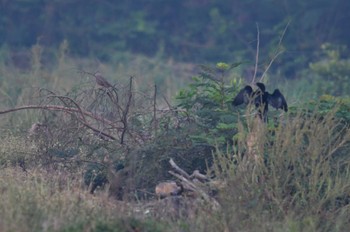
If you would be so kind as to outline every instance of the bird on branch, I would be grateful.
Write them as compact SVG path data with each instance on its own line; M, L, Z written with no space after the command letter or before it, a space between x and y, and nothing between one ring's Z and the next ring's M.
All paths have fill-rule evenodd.
M288 107L285 98L281 92L276 88L272 94L268 93L264 84L260 82L256 84L258 88L254 92L252 87L248 85L243 88L239 92L233 100L232 105L237 106L243 104L249 105L253 103L258 110L258 114L260 118L265 122L267 122L267 118L268 106L270 105L275 108L284 110L286 112L288 111Z
M113 87L102 75L100 72L96 72L94 75L95 79L97 84L102 87L107 88Z

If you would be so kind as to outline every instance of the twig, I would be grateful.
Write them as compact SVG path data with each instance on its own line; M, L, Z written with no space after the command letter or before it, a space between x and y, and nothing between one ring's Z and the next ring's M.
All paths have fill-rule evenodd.
M33 109L50 110L55 111L60 111L65 112L70 114L74 114L78 112L84 115L94 119L98 121L106 122L107 121L112 125L116 126L111 122L103 118L101 118L81 109L79 110L75 108L53 105L46 105L42 106L38 105L27 105L29 106L24 106L10 109L2 111L0 111L0 114L4 114L18 111L22 110ZM79 120L83 125L96 132L113 140L117 140L116 139L115 137L100 130L92 126L85 121L78 117Z
M260 34L259 27L258 23L256 23L257 31L257 38L256 53L255 60L254 75L253 74L252 84L254 84L256 77L258 67L259 55L260 39Z
M167 99L166 96L163 95L163 98L169 109L170 110L174 109L173 108Z
M127 104L123 112L122 120L123 126L124 124L123 130L121 135L120 144L123 144L124 142L124 138L125 134L128 129L128 120L127 118L129 110L131 104L132 96L132 84L133 78L131 75L129 85L129 96Z
M285 51L277 51L279 52L275 53L274 57L272 58L267 67L263 73L259 81L260 82L261 82L269 69L272 64L278 56L284 52Z
M261 82L263 79L265 75L274 61L278 56L284 52L285 51L281 49L282 46L281 45L286 32L289 26L290 22L290 20L285 27L283 31L281 36L280 37L277 47L277 48L273 57L269 63L269 64L263 73L259 81Z
M156 110L157 110L156 108L156 104L157 90L157 86L155 83L154 87L154 91L153 104L153 121L152 119L154 126L154 134L156 137L157 131L157 125Z
M81 122L83 125L99 134L100 135L102 135L111 139L112 140L116 140L116 138L115 137L100 130L96 128L95 128L88 124L84 122Z
M286 32L289 26L291 21L289 21L285 27L283 31L281 36L280 37L279 41L278 46L280 46L282 42Z
M62 100L65 99L67 99L73 103L75 105L79 112L84 122L86 122L86 121L83 111L78 103L76 102L71 98L66 96L54 95L49 95L51 96L47 96L51 98L56 98L60 99L63 103L66 103Z

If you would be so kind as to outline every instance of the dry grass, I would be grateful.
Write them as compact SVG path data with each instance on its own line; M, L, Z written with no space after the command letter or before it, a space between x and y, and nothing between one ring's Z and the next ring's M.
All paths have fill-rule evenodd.
M228 148L226 152L218 151L214 154L215 160L213 169L217 178L225 183L216 196L222 207L219 211L212 210L202 200L183 199L179 202L118 202L108 197L108 189L98 191L96 195L89 194L87 188L83 183L83 168L78 163L70 166L41 166L45 152L39 153L38 144L32 143L25 135L30 125L43 115L29 110L3 117L1 121L0 162L0 231L249 231L346 231L350 224L350 154L350 127L334 119L335 110L325 115L319 116L317 109L310 113L299 112L279 119L279 126L256 127L256 123L248 121L237 124L238 132L234 146ZM157 81L162 86L160 97L164 95L171 98L179 87L187 81L178 77L191 75L192 66L175 64L170 60L164 63L143 57L128 56L126 61L119 57L115 65L109 65L83 60L73 60L67 56L67 46L63 42L55 67L45 68L42 48L34 46L30 57L31 63L27 69L18 69L12 64L0 63L1 87L0 98L6 99L0 103L1 107L18 106L32 101L38 87L45 87L59 92L79 86L90 84L94 81L76 71L83 70L94 72L97 68L113 83L126 81L129 75L136 75L136 90L140 91ZM88 150L81 149L79 155L87 157ZM23 167L23 159L28 166ZM62 137L69 137L63 133Z
M333 111L322 117L315 111L309 115L299 112L296 116L286 117L277 127L269 128L270 131L259 135L254 131L241 129L240 133L247 136L238 136L237 146L233 149L234 153L217 153L215 165L216 174L227 181L227 186L219 193L222 204L230 207L224 207L224 214L230 231L269 231L273 230L282 231L344 231L350 224L349 218L350 214L349 202L350 192L350 131L348 126L336 120ZM245 138L253 134L260 136L254 140L260 149L257 154L263 162L257 162L255 157L250 157L249 151L251 146Z
M82 173L78 170L74 173L65 171L34 168L24 171L15 165L0 170L1 212L0 231L135 231L139 230L144 231L343 231L349 227L350 175L350 160L349 156L350 132L348 127L335 119L333 111L320 118L316 111L310 114L300 113L294 116L287 117L277 126L256 134L255 142L259 144L256 154L261 156L260 163L253 157L249 157L249 145L246 139L255 129L246 130L242 124L239 128L244 136L239 136L233 150L228 149L226 153L219 152L215 154L214 170L217 178L225 181L224 187L219 190L217 197L221 205L221 210L213 210L201 200L186 199L148 202L119 202L108 197L107 189L92 196L82 184ZM22 144L14 144L19 148Z
M0 170L0 189L1 193L0 198L0 231L137 231L137 228L144 228L144 231L163 231L164 225L150 220L144 222L141 216L144 212L136 213L138 208L137 204L115 201L108 197L107 191L101 192L96 196L90 194L82 185L80 176L74 177L68 173L53 171L49 172L40 170L32 170L25 172L16 168L8 168Z

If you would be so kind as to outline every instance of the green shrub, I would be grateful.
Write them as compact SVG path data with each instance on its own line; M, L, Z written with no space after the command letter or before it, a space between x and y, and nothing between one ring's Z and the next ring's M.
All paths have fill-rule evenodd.
M314 82L318 83L316 91L320 94L328 94L338 96L350 96L350 59L344 58L344 53L345 55L347 50L345 46L336 46L329 44L324 44L322 47L321 57L319 61L310 64L310 68L313 73L316 74Z
M202 70L198 76L193 77L193 81L187 89L182 89L176 97L178 102L178 106L185 110L182 114L185 118L186 116L196 126L191 135L192 141L196 143L213 145L217 143L225 144L231 140L232 135L236 133L235 122L237 122L237 115L233 115L231 104L233 98L238 91L241 84L241 80L233 75L230 71L234 68L239 65L239 63L230 65L223 63L218 63L216 67L201 66Z

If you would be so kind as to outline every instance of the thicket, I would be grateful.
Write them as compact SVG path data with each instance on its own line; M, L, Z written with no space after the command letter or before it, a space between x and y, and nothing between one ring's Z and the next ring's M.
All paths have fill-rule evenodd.
M10 111L2 111L2 123L8 127L1 132L1 176L0 180L2 217L0 225L3 230L77 230L102 231L135 230L141 228L152 231L242 231L270 230L343 231L349 226L349 198L350 106L349 98L326 95L299 105L291 103L289 113L281 116L278 111L269 112L269 123L265 125L254 120L254 110L243 108L233 108L230 103L244 83L235 71L239 64L218 63L214 66L202 66L201 70L188 86L177 93L175 104L160 94L157 85L141 89L136 87L137 77L128 77L120 80L109 89L101 88L90 82L83 82L65 91L55 91L45 88L24 91L20 89L20 95ZM168 172L170 168L168 162L171 157L187 172L197 169L212 179L220 182L222 187L213 190L212 194L221 206L220 210L213 210L202 199L198 201L190 199L190 203L179 203L180 213L165 211L173 209L173 204L156 207L147 205L154 197L154 187L158 182L174 178ZM31 76L37 78L43 74L40 63L34 63ZM81 80L93 78L87 71L81 69ZM35 119L41 124L33 124L29 134L26 130ZM20 104L26 104L28 108L21 108ZM7 95L8 103L13 99ZM89 193L94 189L95 197ZM113 199L124 200L116 203Z
M125 57L119 57L117 69L107 68L103 63L93 64L79 60L73 70L68 53L70 47L66 41L62 43L58 54L45 50L40 41L32 48L25 66L14 64L21 56L13 58L6 48L2 50L1 63L1 107L0 181L1 201L0 230L30 231L34 230L55 231L85 230L90 231L146 230L153 231L269 231L274 230L289 231L345 231L349 226L350 179L349 173L350 131L350 107L348 77L349 64L345 47L324 44L322 52L309 66L302 70L303 78L298 84L308 87L313 99L298 100L305 96L291 97L297 87L282 85L282 92L286 94L290 110L286 115L277 111L269 111L269 123L255 122L255 112L253 108L232 107L231 101L247 80L240 75L241 63L202 65L199 72L186 87L181 89L173 100L162 84L173 87L164 77L178 77L177 82L186 70L158 58L135 58L129 54ZM149 205L155 198L154 188L157 183L175 178L168 173L171 167L168 162L171 158L188 173L197 169L211 180L219 182L219 186L209 191L221 207L217 210L210 207L204 199L161 200L159 205ZM113 79L113 88L96 87L92 74L97 66ZM283 82L266 72L265 80L269 89ZM135 71L143 75L123 75L117 70ZM150 68L156 77L147 78L145 74Z

